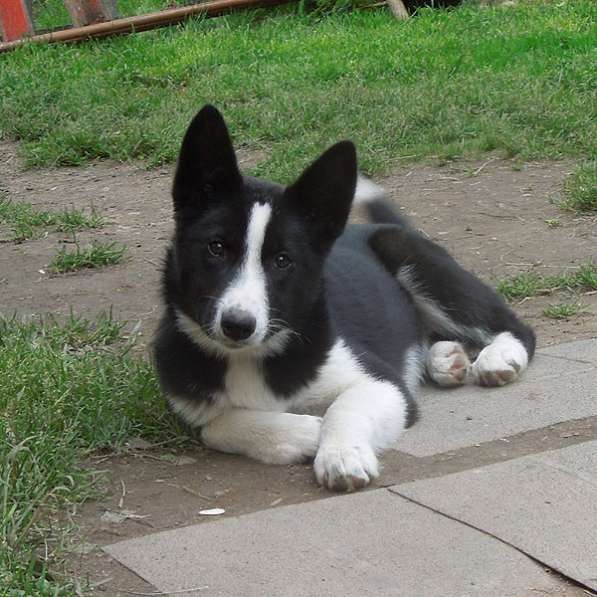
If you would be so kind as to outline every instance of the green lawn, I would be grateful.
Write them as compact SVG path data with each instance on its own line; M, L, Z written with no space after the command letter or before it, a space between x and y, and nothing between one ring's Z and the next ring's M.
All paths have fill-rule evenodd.
M167 413L150 364L130 354L131 343L121 338L121 326L106 317L93 324L74 318L64 324L38 321L24 322L15 318L0 320L0 462L0 595L14 597L74 595L72 584L60 575L61 535L48 529L48 516L57 508L80 502L94 493L94 473L79 467L77 463L93 450L118 447L134 434L158 440L172 440L181 434L172 416ZM43 556L47 547L53 576L47 577Z
M434 156L451 157L495 150L523 158L596 157L597 125L597 3L592 0L565 0L499 8L464 7L450 11L425 10L407 22L396 21L383 10L337 15L318 19L281 12L275 19L243 15L203 21L196 20L179 27L73 46L30 46L0 57L0 136L24 140L23 153L30 165L77 164L96 157L141 158L152 164L174 161L185 126L196 110L207 101L218 105L228 118L238 145L264 151L268 157L253 171L287 182L308 161L331 142L348 137L357 142L364 171L381 172L400 160Z

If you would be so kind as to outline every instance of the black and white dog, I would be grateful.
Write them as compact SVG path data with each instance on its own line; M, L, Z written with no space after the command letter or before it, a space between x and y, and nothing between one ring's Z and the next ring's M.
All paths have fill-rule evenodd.
M516 381L534 353L535 336L490 288L459 266L447 252L418 233L390 208L378 186L357 174L356 149L348 140L334 145L306 169L294 184L288 187L241 175L224 119L214 107L206 106L195 116L184 137L173 187L176 231L168 252L163 282L166 308L155 342L155 359L162 388L173 411L187 424L201 429L202 442L216 450L245 455L267 463L286 464L313 458L317 481L331 489L349 491L365 486L378 475L378 455L417 419L413 396L424 374L443 387L469 383L492 386ZM353 201L364 204L371 224L346 225ZM323 402L329 405L323 418L295 412Z

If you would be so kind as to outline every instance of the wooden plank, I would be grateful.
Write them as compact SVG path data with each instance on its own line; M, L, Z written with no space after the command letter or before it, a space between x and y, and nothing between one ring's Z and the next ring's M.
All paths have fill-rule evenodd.
M0 26L3 41L8 42L20 39L26 36L30 36L34 35L35 31L28 4L28 0L0 0Z
M132 17L116 19L108 22L57 31L32 37L29 42L36 43L76 42L94 38L138 32L171 25L182 21L194 15L203 15L207 17L214 17L237 10L269 7L293 1L294 0L209 0L197 5L193 5ZM0 44L0 53L13 50L24 44L24 40L17 40Z

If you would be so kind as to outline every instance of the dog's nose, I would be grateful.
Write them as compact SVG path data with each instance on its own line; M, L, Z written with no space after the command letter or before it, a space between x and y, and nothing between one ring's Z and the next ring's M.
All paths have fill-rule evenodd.
M256 326L256 319L252 314L244 310L237 308L231 308L223 313L221 321L221 328L226 337L232 340L237 341L245 340L251 336L255 330Z

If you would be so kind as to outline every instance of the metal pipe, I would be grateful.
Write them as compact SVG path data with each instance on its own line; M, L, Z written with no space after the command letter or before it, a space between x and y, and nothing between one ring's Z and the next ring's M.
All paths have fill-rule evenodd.
M72 42L81 41L96 37L103 37L147 30L180 22L194 15L203 14L207 17L214 17L233 10L270 6L286 3L292 0L211 0L200 4L177 8L99 23L82 27L71 28L25 38L0 44L0 53L9 51L28 43L41 43Z

